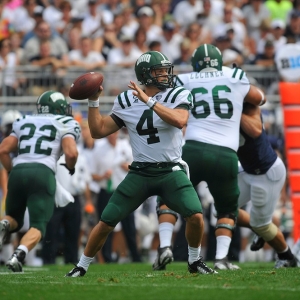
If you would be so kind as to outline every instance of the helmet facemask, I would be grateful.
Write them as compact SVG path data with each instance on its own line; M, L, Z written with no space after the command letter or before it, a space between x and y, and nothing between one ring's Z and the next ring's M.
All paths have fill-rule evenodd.
M173 65L165 66L160 65L156 65L151 67L145 73L145 77L146 79L144 84L147 86L154 86L161 90L163 90L169 88L174 87L174 79L175 75L173 75L173 70L174 66ZM163 74L164 75L156 74L158 69L167 69L167 75ZM161 80L162 77L165 80Z
M174 79L175 75L173 75L173 71L174 65L170 62L166 56L161 53L157 51L150 51L143 54L137 61L135 66L135 70L136 76L139 81L142 85L149 86L154 86L161 90L174 87ZM161 72L157 71L159 69L167 69L167 74L161 74ZM161 80L162 77L165 80Z

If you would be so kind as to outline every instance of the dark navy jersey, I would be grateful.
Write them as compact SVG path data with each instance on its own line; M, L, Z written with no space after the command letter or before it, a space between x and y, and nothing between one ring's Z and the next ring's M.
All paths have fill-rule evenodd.
M269 169L273 165L277 158L277 154L273 149L267 137L267 136L265 131L263 127L261 135L257 138L253 138L248 135L240 128L240 146L237 153L240 162L245 172L256 175L265 174Z

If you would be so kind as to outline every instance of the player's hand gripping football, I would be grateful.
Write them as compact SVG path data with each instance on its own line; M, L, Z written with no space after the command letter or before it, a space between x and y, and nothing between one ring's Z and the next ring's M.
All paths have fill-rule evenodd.
M147 102L149 98L150 97L146 95L143 91L134 81L130 81L130 84L127 86L131 89L134 90L133 93L133 95L137 96L142 102L147 103Z
M96 100L94 101L98 100L99 97L104 89L103 86L100 86L98 91L93 95L88 98L90 100Z

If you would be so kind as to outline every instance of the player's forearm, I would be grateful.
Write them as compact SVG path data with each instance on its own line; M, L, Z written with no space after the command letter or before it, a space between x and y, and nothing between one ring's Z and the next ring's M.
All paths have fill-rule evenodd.
M158 116L164 121L169 124L177 128L181 129L186 125L188 118L188 111L183 109L171 109L166 107L159 103L157 103L153 108L153 109Z
M1 153L0 155L0 159L2 164L7 171L8 172L10 172L12 168L12 161L10 156L9 153Z
M99 107L94 107L96 108L89 107L88 112L88 122L90 130L91 136L96 139L102 138L106 136L105 132L103 130L104 123L104 119L102 115L99 112Z

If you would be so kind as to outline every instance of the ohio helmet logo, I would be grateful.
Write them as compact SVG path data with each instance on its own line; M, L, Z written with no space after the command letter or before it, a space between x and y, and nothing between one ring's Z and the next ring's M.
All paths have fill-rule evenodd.
M138 65L143 62L145 62L149 63L151 58L151 54L143 54L137 61L137 65Z

